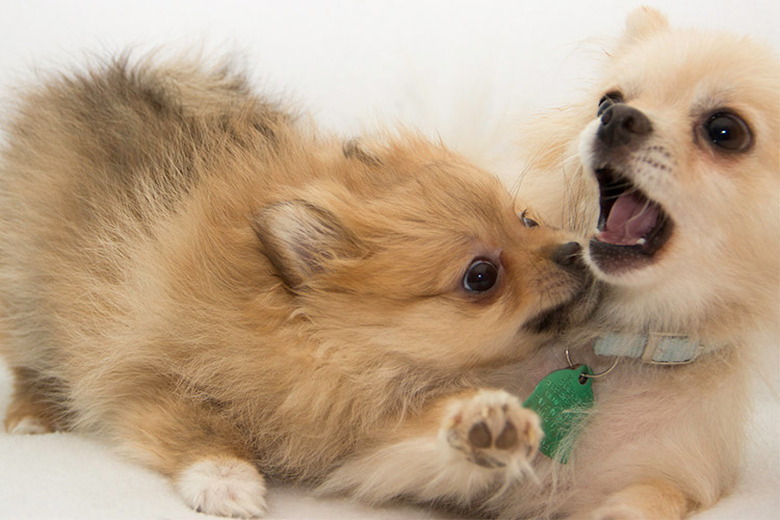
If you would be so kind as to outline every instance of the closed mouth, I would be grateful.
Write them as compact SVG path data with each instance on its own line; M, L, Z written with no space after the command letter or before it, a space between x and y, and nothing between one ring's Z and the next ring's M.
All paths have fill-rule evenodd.
M600 191L600 214L597 234L590 242L590 256L603 271L615 273L642 267L652 262L657 252L661 250L670 238L674 224L660 204L650 198L625 176L610 167L603 167L595 171Z
M523 329L536 333L559 333L587 319L596 308L601 296L600 286L594 282L593 277L585 277L575 294L568 300L550 309L545 310L523 324Z

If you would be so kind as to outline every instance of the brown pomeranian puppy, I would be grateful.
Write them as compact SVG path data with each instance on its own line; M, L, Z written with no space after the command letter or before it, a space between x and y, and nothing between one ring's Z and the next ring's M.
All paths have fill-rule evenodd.
M86 73L54 79L28 92L11 124L0 173L0 295L4 333L2 352L15 376L15 392L4 423L10 432L43 432L62 429L92 433L126 455L168 476L188 505L209 514L254 517L264 512L264 476L326 484L331 489L349 489L357 482L381 490L373 495L467 503L521 477L541 438L538 417L505 391L480 388L483 377L492 367L516 361L548 339L554 328L588 311L590 277L573 259L577 244L514 213L514 201L499 181L444 149L412 136L392 137L368 145L320 136L274 104L253 94L241 76L216 68L120 60ZM397 469L369 483L358 473L333 472L346 460L369 467Z
M624 36L609 54L603 79L587 102L553 113L536 124L524 140L534 140L533 162L522 191L542 222L580 231L589 242L583 256L594 274L606 284L604 299L588 328L598 336L593 344L566 337L572 363L586 363L598 373L615 368L592 382L596 401L565 465L540 457L534 465L542 486L524 484L507 492L503 512L514 517L559 517L607 520L678 519L713 504L735 483L750 407L751 363L763 346L776 348L778 340L780 217L780 157L776 140L780 132L780 68L773 52L747 39L728 34L670 28L662 13L644 8L630 14ZM526 381L535 372L537 381L548 372L565 364L565 347L547 349L519 365L519 395L528 395L536 381Z

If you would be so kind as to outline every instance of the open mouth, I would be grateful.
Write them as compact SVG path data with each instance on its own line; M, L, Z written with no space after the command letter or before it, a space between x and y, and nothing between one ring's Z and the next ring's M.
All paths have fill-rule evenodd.
M669 240L673 226L672 222L661 206L651 199L627 178L609 167L597 169L596 174L600 190L600 215L597 234L590 244L590 257L606 272L619 272L641 267L651 262L656 254Z

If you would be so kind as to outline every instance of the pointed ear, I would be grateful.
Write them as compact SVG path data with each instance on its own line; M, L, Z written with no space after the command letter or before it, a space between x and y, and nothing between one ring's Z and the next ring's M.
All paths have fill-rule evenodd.
M642 6L631 11L627 17L626 25L621 42L623 45L636 43L660 32L668 30L669 26L668 20L664 14L658 10L650 7Z
M359 256L361 249L359 242L341 223L331 212L302 200L293 200L275 204L261 211L253 220L253 229L263 245L263 252L279 273L287 285L295 288L313 275L326 269L329 262L339 258L347 258Z

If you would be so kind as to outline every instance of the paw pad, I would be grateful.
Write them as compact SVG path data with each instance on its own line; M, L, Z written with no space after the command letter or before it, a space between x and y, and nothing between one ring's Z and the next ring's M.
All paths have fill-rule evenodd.
M477 448L486 449L492 446L498 449L504 450L508 450L516 446L519 440L517 430L513 423L508 421L505 424L503 430L499 433L498 437L494 439L489 427L484 421L480 421L472 426L468 434L468 439L471 445Z
M505 392L482 390L470 398L456 402L452 407L444 428L446 440L450 447L464 454L468 460L482 467L493 468L505 467L513 461L528 461L535 455L542 435L539 418L533 411L523 408L515 397Z

